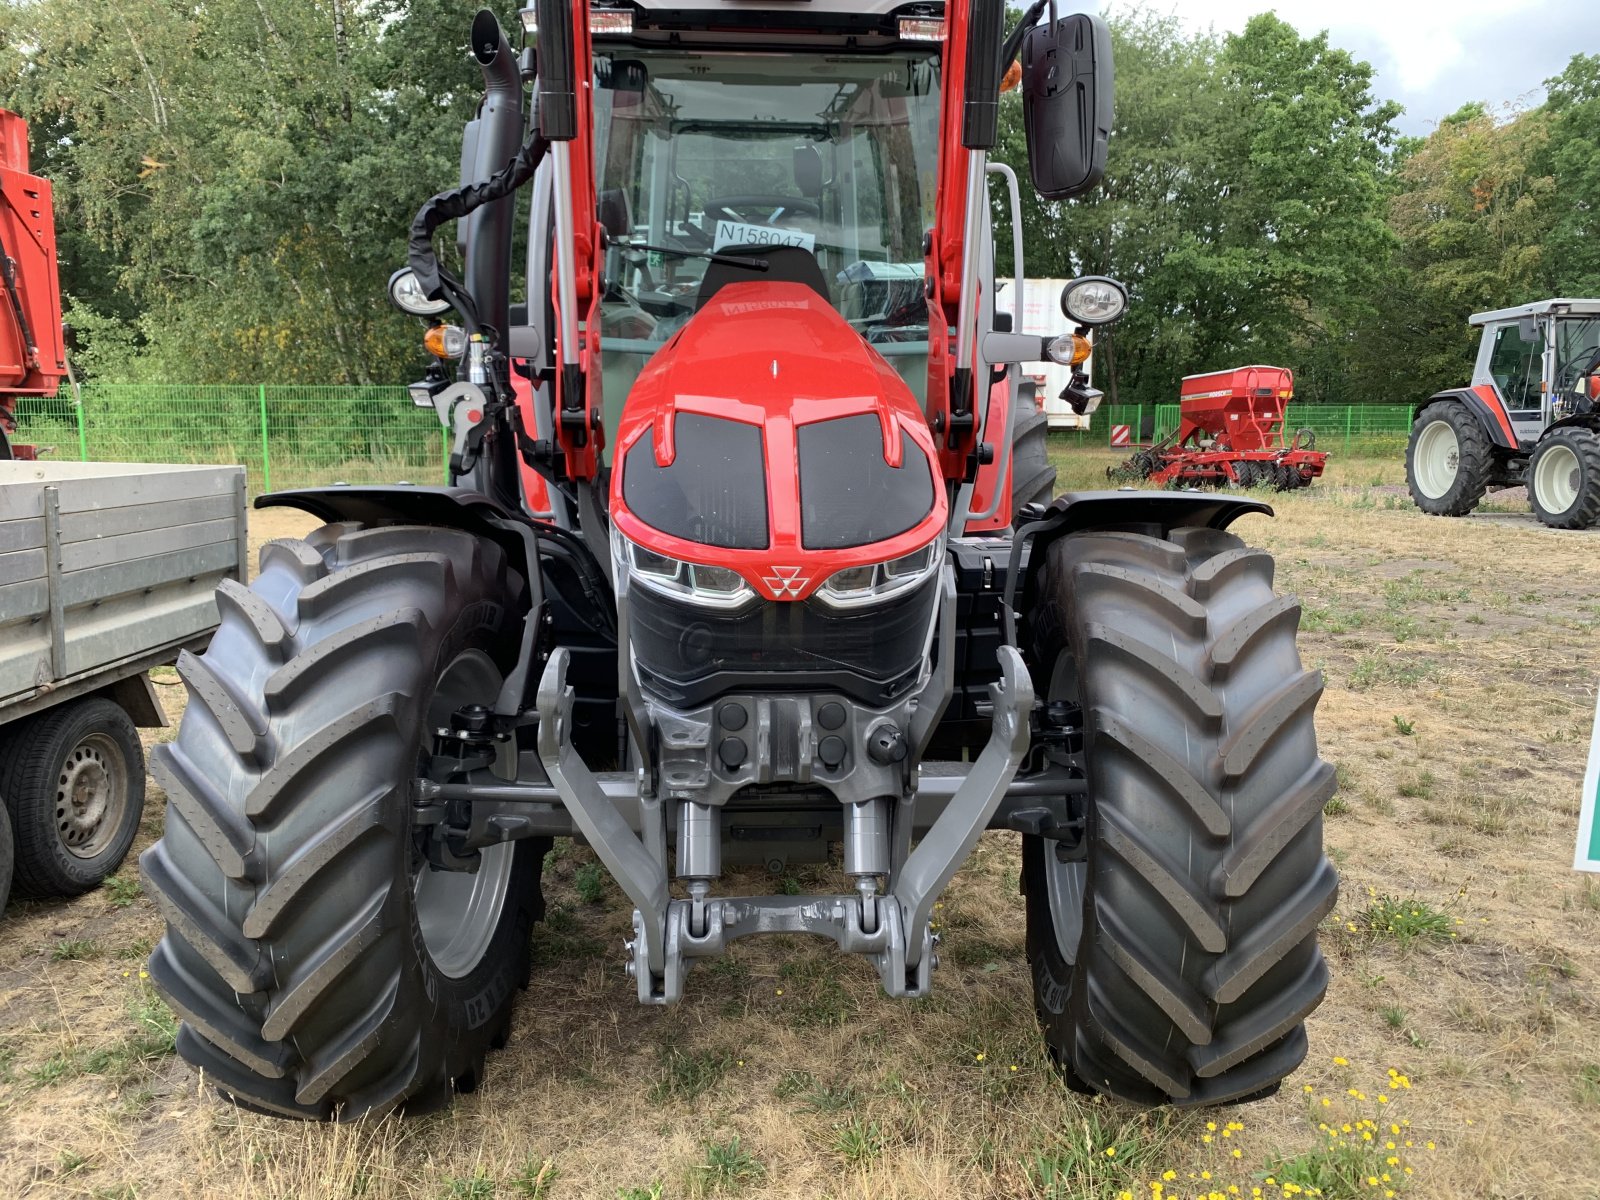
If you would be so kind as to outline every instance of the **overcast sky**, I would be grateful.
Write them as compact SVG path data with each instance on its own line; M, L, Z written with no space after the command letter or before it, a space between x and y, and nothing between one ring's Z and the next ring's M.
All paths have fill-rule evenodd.
M1144 0L1143 6L1155 12L1172 11L1193 27L1237 32L1253 14L1271 9L1306 35L1327 29L1332 42L1375 66L1377 98L1398 100L1407 110L1398 123L1405 134L1427 134L1440 119L1469 101L1540 103L1543 98L1542 81L1560 72L1575 52L1600 53L1600 3L1595 0L1332 0ZM1080 0L1067 8L1126 7L1129 0Z

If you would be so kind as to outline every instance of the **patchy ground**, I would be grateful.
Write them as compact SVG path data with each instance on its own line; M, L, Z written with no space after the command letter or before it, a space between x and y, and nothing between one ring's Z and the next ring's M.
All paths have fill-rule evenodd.
M1340 464L1311 492L1275 498L1279 519L1247 518L1240 531L1279 555L1279 585L1304 601L1303 655L1328 677L1318 723L1326 756L1338 764L1340 791L1328 805L1327 843L1344 877L1343 899L1323 931L1334 987L1311 1023L1311 1058L1273 1100L1209 1114L1145 1114L1065 1093L1040 1054L1025 967L1015 835L989 834L943 900L944 963L928 1002L891 1002L877 993L869 967L804 940L753 941L692 976L686 1003L669 1011L639 1009L619 966L627 911L586 850L559 842L546 876L551 920L538 931L536 983L520 1004L510 1048L492 1058L484 1086L443 1115L353 1127L301 1127L232 1110L171 1054L172 1020L139 973L161 926L129 866L103 890L72 902L13 904L0 925L0 1195L123 1197L671 1197L719 1192L752 1196L1245 1197L1319 1187L1325 1196L1479 1197L1512 1200L1600 1196L1600 881L1568 870L1599 663L1600 535L1548 532L1499 495L1491 512L1458 522L1424 518L1408 505L1391 463ZM1093 486L1110 455L1062 455L1063 485ZM258 539L305 528L293 513L254 514ZM140 849L160 832L161 798L154 785ZM771 887L754 873L732 882L747 891Z

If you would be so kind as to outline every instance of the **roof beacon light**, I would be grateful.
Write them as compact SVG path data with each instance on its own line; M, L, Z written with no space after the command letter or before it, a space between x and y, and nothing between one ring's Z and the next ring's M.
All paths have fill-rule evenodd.
M945 22L943 18L927 18L901 17L898 23L900 40L913 41L942 42L945 36Z

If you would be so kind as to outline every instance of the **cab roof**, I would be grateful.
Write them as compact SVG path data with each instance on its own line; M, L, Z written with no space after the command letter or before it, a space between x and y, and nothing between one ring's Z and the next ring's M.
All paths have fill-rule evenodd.
M1553 298L1523 305L1473 314L1469 319L1470 325L1477 326L1498 322L1518 320L1525 317L1534 317L1547 315L1600 316L1600 299L1570 298Z

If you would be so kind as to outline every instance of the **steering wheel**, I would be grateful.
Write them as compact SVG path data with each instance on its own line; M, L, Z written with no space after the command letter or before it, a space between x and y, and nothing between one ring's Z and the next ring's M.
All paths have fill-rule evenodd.
M742 223L775 225L780 221L797 216L820 218L820 204L815 200L802 197L772 194L745 194L720 197L707 200L704 207L705 215L711 219Z
M1595 373L1600 367L1600 349L1598 349L1586 360L1574 360L1561 372L1556 382L1554 390L1558 393L1576 388L1581 380Z

